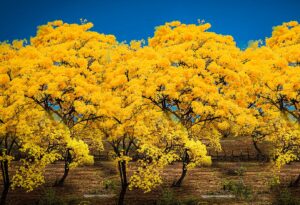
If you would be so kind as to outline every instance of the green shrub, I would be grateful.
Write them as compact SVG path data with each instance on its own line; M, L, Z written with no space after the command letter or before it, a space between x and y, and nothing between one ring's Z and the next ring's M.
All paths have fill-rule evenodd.
M281 190L278 195L274 204L275 205L300 205L300 199L296 199L298 198L292 196L291 192L286 188L285 188Z
M199 205L199 200L195 198L191 197L193 198L189 198L184 200L179 204L186 205Z
M244 176L245 172L247 171L246 167L242 166L241 166L235 171L238 176Z
M245 173L247 169L245 168L247 167L241 166L239 168L235 169L228 169L226 173L227 175L234 176L243 176Z
M162 195L158 201L157 200L157 205L179 205L181 204L175 197L173 192L169 189L165 189L164 191L163 189Z
M66 205L66 203L58 196L56 194L55 190L52 188L47 188L49 189L45 189L44 188L43 193L37 204L40 205Z
M268 183L270 190L275 191L279 189L280 189L280 185L279 187L280 183L279 178L278 176L273 176L273 177L269 179Z
M104 179L103 182L103 188L107 190L116 190L117 186L116 182L114 180L108 179Z
M91 202L87 200L82 198L83 197L78 197L70 196L72 197L68 198L67 202L69 202L66 204L71 205L92 205L92 204Z
M236 181L230 180L224 180L222 184L223 184L223 190L228 191L235 195L236 197L248 200L251 199L252 199L252 191L251 187L245 185L243 181L243 180Z

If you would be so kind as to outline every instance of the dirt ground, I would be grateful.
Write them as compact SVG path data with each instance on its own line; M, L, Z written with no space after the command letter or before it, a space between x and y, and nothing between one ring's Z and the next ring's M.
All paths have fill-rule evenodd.
M153 191L145 194L138 190L128 191L126 197L126 204L132 205L147 204L160 204L156 202L163 198L162 194L171 193L174 197L183 201L198 201L197 204L271 204L274 199L274 194L270 189L270 182L273 178L273 174L269 163L255 162L214 162L211 167L196 168L189 171L182 187L178 188L169 188L173 181L179 176L181 168L181 163L168 166L163 172L164 183ZM27 193L21 190L14 190L9 193L9 204L14 205L25 205L37 204L37 201L42 198L44 191L50 189L55 191L56 195L71 204L87 204L112 205L116 203L118 188L118 177L114 163L107 161L97 162L92 166L79 167L71 170L64 187L58 187L52 188L53 182L60 177L63 171L63 164L59 162L48 167L46 173L46 184L40 188L32 192ZM251 199L202 199L201 195L220 195L228 194L223 189L224 180L243 180L245 184L250 187L253 192ZM284 167L280 174L282 183L288 183L291 179L295 178L300 171L300 163L296 162ZM300 196L300 188L292 189L294 196ZM243 170L242 176L236 176L232 171L235 170ZM130 169L134 169L134 164L130 164ZM93 198L85 198L84 195L92 197Z
M253 146L250 138L246 137L241 137L237 138L226 138L221 141L223 151L217 153L213 150L209 150L213 160L212 166L208 167L200 167L189 171L181 188L171 188L172 183L180 176L181 170L181 163L176 163L165 168L162 173L164 183L149 193L144 193L139 190L132 190L127 192L125 200L127 205L169 204L162 201L166 199L174 198L182 202L181 204L251 204L256 205L271 204L276 200L275 191L270 189L274 175L270 162L255 161L257 153ZM52 197L45 197L46 194L62 199L70 205L115 205L119 188L119 180L117 171L114 163L106 159L107 151L103 151L98 157L94 165L79 167L71 170L67 179L64 187L53 187L54 182L62 176L63 172L63 162L58 162L49 166L46 171L46 183L35 191L27 193L18 189L9 192L8 200L10 205L30 205L37 204L38 201L42 202ZM219 198L203 199L203 195L216 196L233 194L223 190L225 182L243 182L251 191L249 199L241 198ZM280 187L286 185L300 173L300 162L294 162L284 167L279 174L281 180L281 184L276 193L280 192ZM289 190L293 196L300 196L300 187ZM263 150L267 152L268 148L260 143L259 147ZM134 162L129 165L129 173L134 169ZM236 171L242 172L241 176L236 176ZM105 150L109 150L108 146ZM39 204L46 205L46 203Z

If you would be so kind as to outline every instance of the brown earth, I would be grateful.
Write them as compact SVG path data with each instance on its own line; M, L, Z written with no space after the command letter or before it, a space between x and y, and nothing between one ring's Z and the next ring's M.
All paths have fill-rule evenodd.
M206 202L206 204L271 204L274 199L274 194L270 191L270 187L269 183L273 175L268 163L244 162L216 162L210 167L197 168L189 171L182 188L169 188L172 183L178 176L181 168L180 163L168 166L163 172L164 184L156 189L149 193L145 194L138 190L128 191L126 198L127 204L154 204L161 196L163 190L171 190L177 198L184 200L195 198L201 201L205 204L205 200L201 200L202 194L226 194L221 187L224 180L239 180L240 176L232 176L229 170L238 170L242 166L245 170L242 178L247 186L250 186L253 191L253 200L244 200L232 199L228 200L220 199ZM85 204L82 202L86 200L86 204L115 204L116 197L104 198L95 197L84 199L83 194L103 194L110 195L117 192L118 187L105 189L103 182L108 182L108 179L112 180L117 187L118 181L118 177L115 171L114 166L111 162L96 162L95 165L76 168L71 171L64 187L55 187L56 194L60 197L72 202L70 204ZM17 205L34 204L41 196L42 188L37 189L39 190L27 193L20 190L14 190L9 193L9 204ZM51 188L54 181L62 174L63 168L63 163L57 163L48 167L46 174L47 183L43 187ZM283 183L287 183L299 173L300 169L300 163L298 162L287 166L281 171L280 175ZM300 188L293 190L295 195L300 195Z
M173 193L174 197L183 201L198 201L198 204L251 204L255 205L270 204L275 201L275 192L270 190L270 183L274 175L270 163L266 162L260 162L252 160L248 160L247 156L253 157L257 154L249 140L243 139L238 140L234 139L222 140L223 151L218 153L218 156L227 156L231 153L237 153L233 156L238 156L242 153L245 153L245 158L238 157L233 161L222 161L222 157L216 157L216 153L210 152L214 157L220 160L214 160L212 166L197 168L189 171L187 176L184 181L183 186L179 188L170 188L171 184L180 175L181 167L181 163L176 163L167 167L163 172L164 183L150 193L144 193L138 190L128 191L126 197L126 204L132 205L153 204L158 204L157 201L163 198L161 193ZM71 170L64 187L52 187L53 183L63 174L63 162L58 162L48 167L46 171L46 184L34 191L27 193L18 189L9 192L8 204L15 205L28 205L37 204L38 200L42 200L44 191L50 189L55 191L56 195L71 204L88 204L111 205L116 204L119 180L115 165L111 161L99 160L92 166L79 167ZM205 195L231 194L223 190L223 182L231 180L236 181L243 180L245 185L249 186L253 193L251 199L203 199L200 195L207 194ZM286 185L300 173L300 162L295 162L284 167L280 173L280 176L282 185ZM291 190L294 196L300 196L300 188L295 188ZM237 176L233 173L237 170L244 170L243 176ZM84 198L84 194L93 195L103 195L100 197ZM134 163L130 164L129 170L134 170ZM102 154L104 157L107 153Z

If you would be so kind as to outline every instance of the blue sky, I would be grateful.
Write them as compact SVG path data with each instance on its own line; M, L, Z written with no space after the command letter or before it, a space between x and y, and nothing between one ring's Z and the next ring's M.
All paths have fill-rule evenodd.
M286 21L295 20L300 21L300 0L197 0L183 0L185 1L174 0L95 0L0 0L0 29L0 41L18 39L28 38L35 35L37 26L41 25L53 20L61 19L69 23L80 23L80 18L84 18L94 23L94 30L101 33L114 34L119 41L138 39L146 39L153 34L155 27L169 21L179 20L185 23L197 23L197 19L202 19L212 24L211 30L219 33L232 35L235 39L239 47L246 47L248 40L262 39L271 35L272 27Z

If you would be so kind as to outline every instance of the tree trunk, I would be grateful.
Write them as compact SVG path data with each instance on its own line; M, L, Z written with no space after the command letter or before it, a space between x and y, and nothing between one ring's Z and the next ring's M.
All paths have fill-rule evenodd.
M257 142L258 143L257 141L253 139L253 143L254 147L257 152L259 156L263 156L262 152L258 146Z
M61 178L55 185L56 186L63 186L66 178L67 178L69 171L69 166L68 168L65 162L65 167L63 176Z
M294 182L291 182L290 187L295 187L299 186L300 182L300 173L297 178Z
M187 169L186 169L185 165L183 165L182 172L180 177L175 183L174 182L172 186L175 187L180 187L181 186L184 179L187 173Z
M63 186L66 178L67 178L69 171L69 166L72 161L72 157L70 151L71 150L67 150L65 159L64 172L63 176L62 177L59 181L54 184L54 186Z
M119 193L118 205L124 205L124 201L126 192L129 184L128 185L127 177L126 162L124 161L119 161L118 164L119 173L120 173L121 188L120 195Z
M0 201L0 205L4 205L6 204L6 200L10 186L10 182L8 170L8 162L7 160L3 160L1 163L1 167L3 182L3 189Z
M0 205L5 205L6 203L6 199L8 194L9 188L9 186L4 185L4 186L1 197L0 201Z
M118 204L119 205L124 205L124 201L126 192L127 190L127 186L123 186L122 184L121 190L119 195Z
M189 162L189 156L187 152L187 150L185 150L183 155L184 155L182 159L182 170L180 178L174 183L173 182L172 187L179 187L181 186L184 179L187 173L187 166Z

